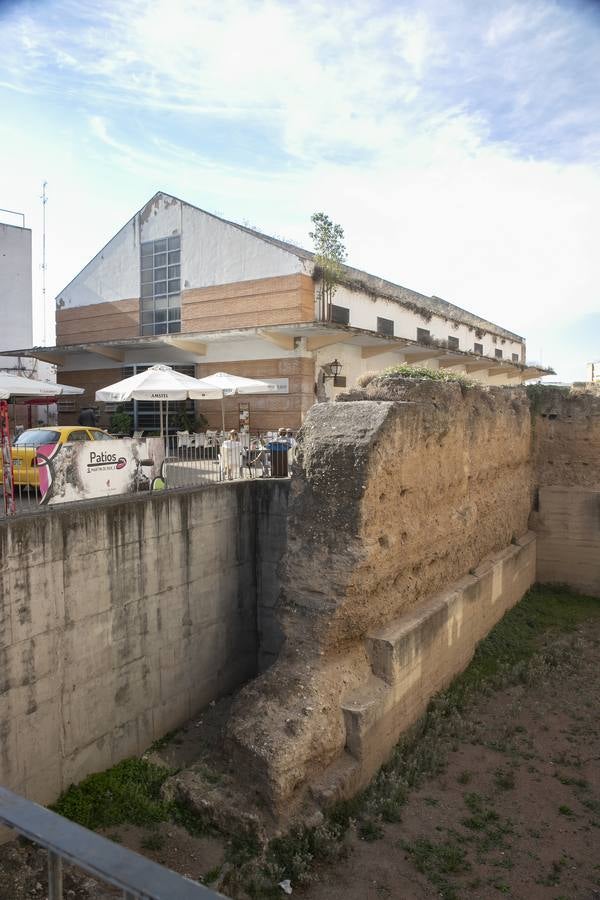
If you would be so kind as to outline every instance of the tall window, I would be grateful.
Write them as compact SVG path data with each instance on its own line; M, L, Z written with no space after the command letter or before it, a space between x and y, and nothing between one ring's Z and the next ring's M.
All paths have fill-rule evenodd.
M448 336L447 342L448 346L449 349L453 349L458 350L459 348L459 340L457 337L453 336Z
M180 236L177 236L141 243L141 335L147 335L181 332L180 269Z

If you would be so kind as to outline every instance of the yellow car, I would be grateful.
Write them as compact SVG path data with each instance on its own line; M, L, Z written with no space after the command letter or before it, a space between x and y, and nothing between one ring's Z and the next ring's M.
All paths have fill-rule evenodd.
M11 450L14 474L14 484L24 486L39 487L39 474L36 460L38 449L43 447L45 452L59 444L71 443L75 441L108 440L115 440L113 436L98 428L83 426L49 426L25 430L17 438Z

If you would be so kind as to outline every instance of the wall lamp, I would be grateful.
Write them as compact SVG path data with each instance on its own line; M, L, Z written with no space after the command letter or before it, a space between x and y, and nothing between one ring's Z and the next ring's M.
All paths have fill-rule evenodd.
M337 358L330 363L323 366L323 379L332 378L335 380L339 376L342 369L342 365Z

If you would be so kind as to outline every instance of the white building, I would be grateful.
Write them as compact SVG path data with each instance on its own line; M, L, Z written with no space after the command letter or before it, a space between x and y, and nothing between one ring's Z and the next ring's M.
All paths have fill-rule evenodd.
M56 321L57 347L24 350L31 357L58 364L62 381L83 387L86 393L68 412L67 420L76 416L79 406L93 402L95 391L142 366L164 361L202 376L221 371L277 381L278 394L248 398L251 428L298 427L307 409L319 398L352 386L362 372L406 362L463 372L484 383L514 385L549 372L526 362L525 338L441 299L421 294L345 265L333 302L323 302L320 276L313 253L216 216L160 191L135 215L58 295ZM219 421L219 404L204 403L201 410L215 426ZM329 378L329 364L335 359L343 365L340 379ZM145 421L138 421L138 406L134 410L137 425L151 425L151 412L144 407ZM239 404L230 401L231 415Z
M33 339L32 294L32 256L31 229L0 223L0 351L31 346ZM23 357L4 357L0 361L0 367L4 370L19 370L27 372L35 367L36 361Z

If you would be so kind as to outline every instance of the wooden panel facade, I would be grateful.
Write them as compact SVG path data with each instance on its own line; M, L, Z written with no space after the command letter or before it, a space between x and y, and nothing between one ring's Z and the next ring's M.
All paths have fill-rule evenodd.
M289 378L289 394L265 394L237 396L225 399L226 428L237 428L239 423L239 403L248 403L250 410L250 427L252 431L266 431L282 427L299 428L306 413L315 401L315 363L313 358L295 357L289 358L237 361L224 363L222 367L230 374L253 378ZM202 401L197 404L198 411L206 417L211 428L221 428L221 401ZM196 366L196 377L205 377L215 372L218 366L213 363L203 363Z
M59 402L58 424L63 425L76 424L81 409L90 406L98 410L99 414L99 425L103 428L108 428L111 416L104 412L104 404L98 403L95 399L95 392L99 389L118 381L123 377L123 370L118 368L71 371L64 372L59 370L58 380L71 386L83 388L85 394L74 396L66 396L65 399L72 408L68 411L61 411Z
M138 337L140 333L139 320L139 299L134 298L65 309L56 309L56 337L57 345L77 344L90 342L125 339Z
M182 332L214 331L249 327L256 327L313 321L315 317L314 306L314 283L310 276L302 274L289 275L239 282L183 291L182 314Z

